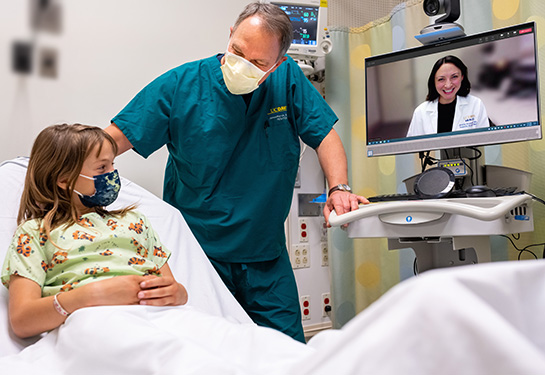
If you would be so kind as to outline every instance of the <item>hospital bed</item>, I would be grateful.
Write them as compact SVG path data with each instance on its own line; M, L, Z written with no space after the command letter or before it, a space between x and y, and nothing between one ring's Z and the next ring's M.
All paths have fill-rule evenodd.
M186 306L166 308L146 306L115 306L86 308L74 312L61 327L35 339L21 340L12 335L8 321L8 291L0 287L0 373L5 374L236 374L436 374L545 374L545 329L541 318L545 311L545 263L538 261L492 263L430 271L399 284L341 329L321 332L304 345L276 331L255 326L220 280L178 211L131 181L122 178L122 190L114 208L136 203L139 210L147 215L164 243L173 252L169 263L176 278L188 288L189 300ZM0 165L0 258L2 262L16 226L15 219L26 170L26 158L17 158Z

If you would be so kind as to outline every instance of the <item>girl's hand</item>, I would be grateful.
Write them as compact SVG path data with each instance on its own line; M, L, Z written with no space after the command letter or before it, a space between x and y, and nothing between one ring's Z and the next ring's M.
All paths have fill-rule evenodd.
M160 269L162 276L145 276L140 284L141 291L138 293L139 303L143 305L164 306L169 306L182 305L186 303L188 299L188 295L187 291L183 285L176 282L167 263Z
M142 290L138 293L139 303L143 305L166 306L182 305L186 303L188 299L187 291L184 286L178 283L172 276L164 276L160 277L156 276L149 276L139 284Z
M86 305L91 306L116 305L128 305L139 304L140 300L137 295L141 290L140 283L147 278L143 276L129 275L124 276L119 276L91 283L80 288L89 294L85 297L89 299Z

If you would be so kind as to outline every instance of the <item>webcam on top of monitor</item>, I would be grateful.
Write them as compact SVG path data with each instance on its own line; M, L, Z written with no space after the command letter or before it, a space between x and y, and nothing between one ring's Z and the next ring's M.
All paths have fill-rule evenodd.
M423 7L425 14L431 17L443 15L435 21L434 24L429 25L420 31L420 35L416 35L415 38L423 44L431 44L454 38L465 36L465 33L463 27L455 22L460 16L460 0L424 0Z

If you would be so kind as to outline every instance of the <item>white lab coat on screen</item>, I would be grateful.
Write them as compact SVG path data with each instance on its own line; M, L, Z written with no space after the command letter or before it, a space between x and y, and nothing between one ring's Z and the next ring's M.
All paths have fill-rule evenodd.
M461 96L457 96L457 99L454 118L452 131L467 130L488 127L489 121L485 106L479 98L468 94L466 97ZM420 104L415 110L408 130L407 137L437 133L438 107L438 99L431 101L426 101Z

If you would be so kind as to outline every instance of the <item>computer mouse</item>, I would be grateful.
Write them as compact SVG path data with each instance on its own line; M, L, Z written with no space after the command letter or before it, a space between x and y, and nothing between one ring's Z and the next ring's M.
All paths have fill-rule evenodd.
M492 197L496 196L495 192L490 188L488 186L482 185L477 185L469 187L465 190L467 198L468 197Z

